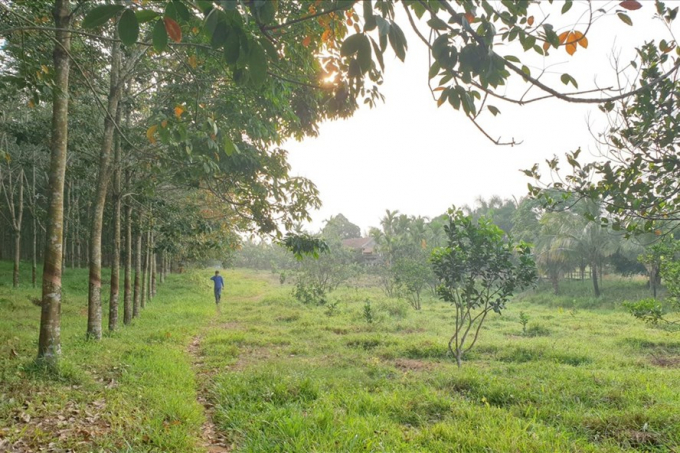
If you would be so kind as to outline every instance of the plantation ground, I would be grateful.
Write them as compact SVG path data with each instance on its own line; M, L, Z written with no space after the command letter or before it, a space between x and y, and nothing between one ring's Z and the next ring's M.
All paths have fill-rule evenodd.
M227 287L219 315L212 302L208 270L172 275L138 320L96 343L85 341L87 270L66 270L62 335L64 355L60 372L55 375L34 366L39 308L29 300L40 292L28 287L12 290L10 263L0 263L0 450L31 451L164 451L323 452L346 451L680 451L680 333L642 326L619 308L621 300L646 295L642 282L605 281L601 300L591 298L588 283L571 282L559 298L538 290L520 296L502 316L491 317L461 370L445 353L452 313L446 304L427 299L418 313L403 302L383 298L376 288L346 288L332 294L330 307L304 307L290 298L290 286L280 286L274 275L241 270L224 271ZM525 335L519 320L520 311L530 317Z

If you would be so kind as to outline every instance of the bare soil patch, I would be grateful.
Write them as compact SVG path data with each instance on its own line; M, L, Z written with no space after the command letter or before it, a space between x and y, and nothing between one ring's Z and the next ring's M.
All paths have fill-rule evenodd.
M400 358L394 361L394 365L399 369L406 372L411 371L421 371L430 370L434 368L434 364L430 362L423 361L414 359Z

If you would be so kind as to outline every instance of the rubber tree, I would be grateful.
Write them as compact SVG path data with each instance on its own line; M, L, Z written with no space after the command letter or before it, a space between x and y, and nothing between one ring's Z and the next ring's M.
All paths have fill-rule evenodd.
M71 18L69 0L55 0L53 14L56 29L53 59L55 73L54 78L51 136L51 152L49 172L47 225L43 272L40 330L38 346L38 358L53 367L57 365L61 351L60 324L62 289L61 281L62 277L64 182L66 165L68 133L68 113L71 33L69 29Z

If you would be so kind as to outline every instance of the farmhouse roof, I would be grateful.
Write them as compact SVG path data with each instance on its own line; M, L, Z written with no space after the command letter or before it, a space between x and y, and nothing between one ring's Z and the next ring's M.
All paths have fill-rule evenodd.
M374 238L368 237L366 238L353 238L345 239L341 242L345 246L354 249L363 249L373 241Z

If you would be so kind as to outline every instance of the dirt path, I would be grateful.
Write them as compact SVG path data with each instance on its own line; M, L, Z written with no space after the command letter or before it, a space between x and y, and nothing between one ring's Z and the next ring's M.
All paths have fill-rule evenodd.
M197 401L203 406L206 420L201 429L201 434L202 438L201 445L208 453L223 453L233 451L233 447L225 435L218 430L213 422L214 408L207 395L210 382L215 370L207 369L204 365L203 356L201 352L201 342L204 336L200 334L195 336L187 348L187 353L191 356L192 367L197 378L198 388ZM218 326L217 319L213 319L204 329L224 328L234 328L238 326L238 323L232 322L223 323ZM239 301L255 302L261 300L265 295L261 293L253 296L239 298ZM218 306L217 311L218 318L221 314L221 307Z
M202 440L201 444L208 453L218 453L231 452L232 448L225 436L217 430L213 422L214 407L210 402L206 396L207 390L207 385L210 379L210 372L204 369L202 357L200 352L202 336L197 335L187 349L192 359L192 364L197 377L198 387L197 401L203 406L206 420L201 429Z

